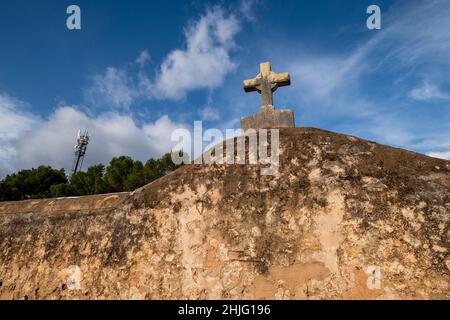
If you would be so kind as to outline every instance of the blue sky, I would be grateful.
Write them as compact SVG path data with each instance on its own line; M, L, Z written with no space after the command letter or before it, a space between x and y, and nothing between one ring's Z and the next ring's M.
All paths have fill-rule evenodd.
M192 128L194 120L203 120L205 128L239 128L239 117L258 112L260 103L258 94L244 94L241 81L257 75L260 61L271 61L274 72L291 72L292 86L278 89L274 99L275 107L294 109L297 126L315 127L354 135L386 144L450 159L450 2L443 0L419 1L330 1L188 1L99 0L57 1L19 1L0 2L0 176L19 169L45 164L70 169L76 132L80 129L88 128L93 136L86 159L87 164L106 163L114 156L126 154L141 160L167 152L171 149L170 134L177 127ZM66 7L76 3L82 11L82 30L71 31L66 28ZM382 30L368 30L366 8L372 4L381 6Z

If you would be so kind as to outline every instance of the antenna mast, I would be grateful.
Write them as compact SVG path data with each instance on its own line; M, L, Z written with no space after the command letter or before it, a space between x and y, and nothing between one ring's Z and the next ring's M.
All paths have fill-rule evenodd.
M77 144L74 146L75 150L75 156L72 168L72 175L80 171L83 163L84 157L86 153L87 145L89 144L90 136L87 130L83 132L79 129L77 136Z

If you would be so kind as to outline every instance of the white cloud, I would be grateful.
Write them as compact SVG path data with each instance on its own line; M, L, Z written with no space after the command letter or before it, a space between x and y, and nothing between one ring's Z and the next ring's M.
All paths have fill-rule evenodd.
M46 120L34 121L35 117L29 114L25 116L13 111L2 117L2 121L10 126L16 119L29 124L26 128L9 135L4 135L2 130L2 141L0 164L0 177L17 170L44 165L49 165L55 168L65 168L67 173L71 169L74 153L76 134L79 129L88 129L92 137L88 148L84 167L98 163L108 164L113 156L128 155L140 160L145 161L151 157L158 157L171 150L172 144L170 140L171 133L174 129L185 126L173 122L166 114L153 122L145 123L140 125L129 115L122 115L116 112L108 112L95 117L91 117L71 106L57 108L55 112Z
M30 113L23 111L26 107L25 103L21 101L11 97L5 94L0 94L0 141L7 141L13 139L17 137L28 130L32 127L39 122L39 118L35 116Z
M102 108L109 111L92 117L72 106L58 107L46 120L34 115L23 111L23 103L5 95L0 95L0 168L0 177L13 171L43 164L52 166L56 168L63 167L67 170L71 169L76 134L79 129L88 129L92 136L86 156L86 166L100 162L107 164L113 156L128 155L141 160L161 155L171 149L170 135L173 129L186 126L174 122L165 114L154 122L138 124L129 113L129 108L138 99L183 99L188 91L205 88L212 89L222 84L226 75L237 67L229 55L235 46L234 39L240 28L238 21L234 15L226 12L219 6L210 9L202 16L185 30L186 48L171 51L162 62L155 77L149 77L144 70L145 65L151 58L149 53L145 50L141 52L134 62L139 65L139 72L127 67L122 68L108 67L104 73L93 76L91 85L83 91L89 107ZM201 112L206 119L218 119L218 113L210 107L205 107ZM250 11L250 5L242 8Z
M254 21L256 19L255 16L255 7L261 5L262 1L263 0L242 0L240 3L239 7L239 11L246 19L250 21Z
M187 126L181 124L177 124L172 121L166 114L157 120L153 123L148 123L144 125L142 129L146 135L148 140L152 141L153 154L161 155L165 153L170 152L173 144L170 140L171 133L178 128L187 128Z
M143 50L135 61L141 68L145 66L146 63L151 60L151 57L147 50Z
M0 122L0 177L14 169L14 165L17 155L17 151L12 143L12 141L24 135L39 123L40 119L33 115L24 111L26 104L5 94L0 94L0 115L1 113Z
M92 80L92 86L85 91L85 95L88 101L93 105L104 105L117 108L123 108L127 109L135 100L140 95L133 81L124 69L120 69L112 67L106 69L104 74L94 76Z
M230 15L226 16L223 10L217 7L209 11L185 31L186 43L186 49L178 49L169 53L161 65L159 72L153 82L150 95L156 99L183 99L188 91L205 88L213 88L222 84L226 75L236 68L236 63L231 60L230 53L234 46L234 38L239 30L239 24L234 15Z
M421 86L410 91L409 96L414 99L423 101L424 100L436 100L434 99L443 100L450 100L450 95L446 93L441 91L436 85L432 84L425 80Z
M141 52L135 61L141 68L138 72L125 68L108 67L104 74L94 75L91 86L85 90L85 98L90 105L102 105L128 109L137 99L148 100L161 100L165 99L178 100L183 99L189 91L200 89L211 89L221 85L225 77L236 68L237 64L231 60L230 54L235 46L234 39L240 28L239 22L233 14L226 14L223 8L217 6L207 11L199 20L193 22L185 31L186 48L173 50L165 58L158 69L155 77L149 77L143 68L151 58L147 50Z
M210 106L205 106L205 107L199 110L198 112L202 120L219 120L220 118L218 111Z
M450 151L445 151L447 152L431 152L426 155L428 155L432 157L448 160L450 160Z

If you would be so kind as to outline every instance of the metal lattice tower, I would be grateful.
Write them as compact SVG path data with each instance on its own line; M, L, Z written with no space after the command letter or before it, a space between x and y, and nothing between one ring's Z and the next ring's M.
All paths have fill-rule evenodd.
M75 150L75 156L72 168L72 175L81 170L85 154L86 154L87 145L89 144L90 136L87 130L83 132L80 130L78 131L77 140L77 144L74 146Z

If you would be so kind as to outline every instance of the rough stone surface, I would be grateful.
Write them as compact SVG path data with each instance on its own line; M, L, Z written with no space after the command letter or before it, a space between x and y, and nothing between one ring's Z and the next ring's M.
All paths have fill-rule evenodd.
M346 298L369 299L449 299L450 263L449 251L450 175L450 161L441 160L344 135L313 129L280 129L281 165L277 176L261 176L259 166L227 165L188 165L165 177L130 194L0 204L0 298L5 299L213 299L217 298L234 299L341 299Z
M262 111L250 116L241 118L241 129L245 131L249 129L255 129L284 128L295 128L294 112L289 109L275 109L272 107L262 108Z

